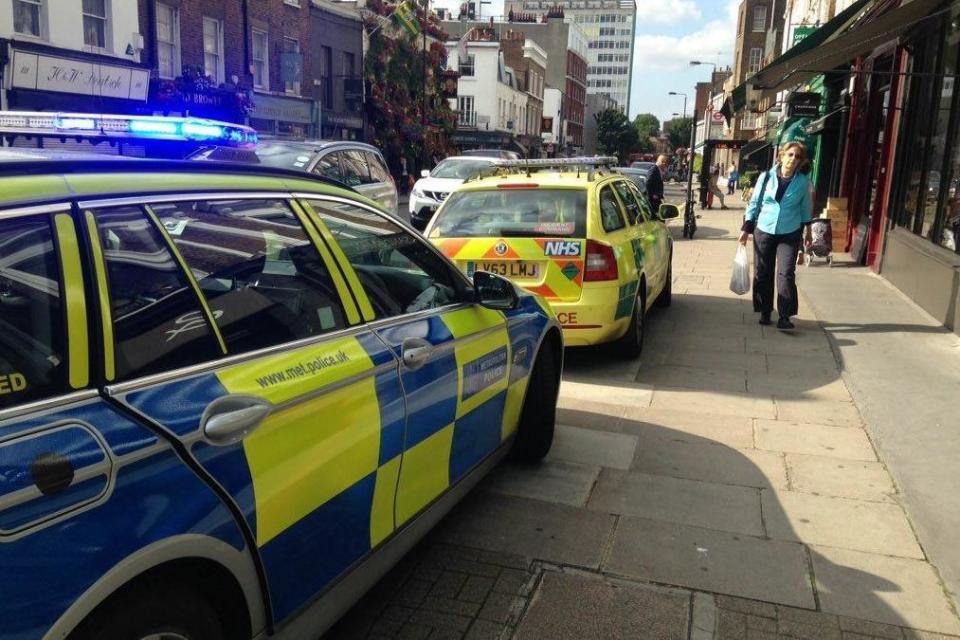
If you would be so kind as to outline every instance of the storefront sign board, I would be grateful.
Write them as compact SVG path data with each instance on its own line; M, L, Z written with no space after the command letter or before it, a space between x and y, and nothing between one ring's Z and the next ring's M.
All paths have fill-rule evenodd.
M149 85L149 74L148 70L69 59L15 50L11 67L11 86L14 88L146 101Z

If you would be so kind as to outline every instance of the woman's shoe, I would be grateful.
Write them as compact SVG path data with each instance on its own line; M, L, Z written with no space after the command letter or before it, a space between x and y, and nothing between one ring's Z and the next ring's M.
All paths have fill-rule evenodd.
M795 329L795 325L790 321L788 317L779 317L777 324L777 328L781 330L790 330Z
M771 313L761 313L759 321L759 324L765 326L771 324Z

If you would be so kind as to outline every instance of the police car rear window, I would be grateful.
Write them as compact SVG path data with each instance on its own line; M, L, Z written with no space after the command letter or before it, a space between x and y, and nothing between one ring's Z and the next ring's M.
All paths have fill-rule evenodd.
M0 220L0 410L55 395L66 391L65 330L62 303L62 290L58 260L49 220L45 215L41 217Z
M439 213L432 236L444 237L586 237L586 189L530 189L496 189L477 191L453 192Z

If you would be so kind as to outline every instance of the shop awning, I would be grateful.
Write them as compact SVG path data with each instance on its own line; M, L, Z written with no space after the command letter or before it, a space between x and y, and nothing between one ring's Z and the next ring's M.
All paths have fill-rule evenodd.
M873 18L864 18L865 12L876 4L876 0L859 0L758 72L731 93L733 111L738 111L746 105L748 91L780 91L796 85L816 75L833 69L871 51L878 46L895 39L918 23L930 17L939 6L944 4L947 0L915 0Z
M763 138L752 140L741 149L739 157L741 161L766 148L770 147L771 143Z

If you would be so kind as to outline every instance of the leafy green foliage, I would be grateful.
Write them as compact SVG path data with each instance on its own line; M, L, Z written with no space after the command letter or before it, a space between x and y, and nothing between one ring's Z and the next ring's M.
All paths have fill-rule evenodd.
M655 115L648 113L643 114L638 114L633 121L633 125L637 133L639 144L639 150L644 151L651 151L653 148L650 138L658 137L660 133L660 121Z
M664 128L667 134L671 147L675 149L688 147L690 143L691 130L693 123L692 118L675 118L665 123Z
M598 148L601 153L614 154L624 163L630 155L638 150L639 142L636 129L631 123L625 114L619 110L611 108L594 115L597 123L597 136Z

